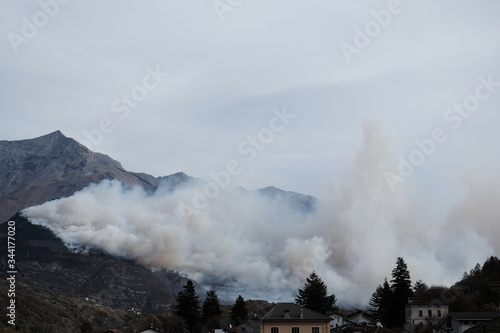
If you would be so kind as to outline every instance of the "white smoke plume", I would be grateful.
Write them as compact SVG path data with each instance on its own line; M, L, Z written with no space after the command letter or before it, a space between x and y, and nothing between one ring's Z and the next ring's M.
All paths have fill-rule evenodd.
M351 177L342 183L330 185L328 197L321 198L315 213L303 214L279 202L263 198L256 194L236 190L226 191L210 201L210 205L198 214L190 214L181 203L191 203L194 189L187 187L171 193L160 190L151 195L138 188L124 188L120 183L107 181L91 186L69 197L26 209L23 213L34 223L47 226L67 244L99 248L111 254L133 259L152 268L161 267L179 270L208 287L224 283L226 288L217 292L233 300L239 293L246 298L258 298L273 301L291 301L310 273L315 270L336 296L341 306L364 307L377 285L390 275L397 256L404 256L413 280L422 279L429 284L451 284L460 279L462 273L500 250L498 221L500 214L498 201L500 182L471 186L470 194L449 216L448 221L433 221L427 218L424 205L413 197L404 185L391 193L383 174L395 169L396 156L391 139L377 123L367 123L364 129L364 145L356 160Z

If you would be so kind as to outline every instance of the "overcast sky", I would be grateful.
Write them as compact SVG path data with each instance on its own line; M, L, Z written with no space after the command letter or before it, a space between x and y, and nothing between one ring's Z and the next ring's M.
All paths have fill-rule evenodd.
M470 176L487 178L499 167L500 135L500 71L500 4L497 0L474 1L336 1L261 0L141 1L1 1L0 6L0 96L1 106L0 139L12 140L36 137L57 130L121 162L126 169L160 176L182 171L192 176L209 179L209 172L223 170L230 159L238 161L243 171L232 179L232 185L251 189L272 185L288 190L321 196L329 182L342 182L350 174L363 143L363 124L368 120L378 120L393 141L397 154L408 158L417 148L415 141L431 138L434 129L442 129L438 137L443 138L408 179L426 199L442 206L463 196L463 182ZM446 110L465 101L470 102L464 116ZM257 136L259 150L252 148L250 136ZM285 120L275 119L277 113L290 115ZM93 133L94 145L84 134Z

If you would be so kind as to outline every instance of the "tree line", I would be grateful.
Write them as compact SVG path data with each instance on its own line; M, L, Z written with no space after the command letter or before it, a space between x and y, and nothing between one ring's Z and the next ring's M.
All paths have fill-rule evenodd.
M414 293L407 265L402 257L397 257L396 266L393 270L390 282L386 278L383 284L378 286L371 298L368 308L375 318L388 327L399 327L404 324L405 316L405 305ZM189 327L189 332L194 332L203 327L210 331L215 328L220 326L220 304L214 291L208 291L201 310L193 283L189 282L179 294L177 298L176 314L185 320ZM298 289L298 294L295 298L295 303L323 314L328 314L338 310L337 301L335 294L329 294L327 286L314 270L306 280L303 288ZM230 325L238 326L246 321L248 312L243 298L240 294L231 310L230 319ZM424 293L429 289L420 279L415 285L416 293Z
M450 311L498 311L496 305L499 300L499 295L493 293L490 287L492 282L500 282L500 260L495 257L489 258L482 267L478 264L468 273L464 273L463 279L450 288L442 286L429 286L421 280L416 281L413 285L407 265L402 257L398 257L390 279L385 278L383 283L378 286L371 296L367 309L373 318L381 322L383 326L395 329L402 328L405 322L405 306L411 297L415 298L440 299L450 307ZM248 311L246 302L240 294L237 298L229 313L229 323L221 323L222 308L217 294L213 289L207 292L204 300L201 304L193 283L190 279L177 296L177 301L174 314L179 320L171 321L177 325L175 331L181 333L191 333L203 330L213 332L215 328L220 328L227 325L238 326L244 323L248 317ZM328 292L328 287L314 270L305 281L303 288L298 289L298 293L295 298L295 303L320 313L328 314L338 310L336 295Z
M405 306L408 302L408 298L420 299L439 300L448 306L450 312L498 312L500 300L500 260L493 256L486 260L482 266L478 263L474 268L464 274L461 280L450 287L442 286L429 286L421 280L417 280L412 287L412 284L407 266L402 257L397 258L395 267L392 272L392 278L389 282L386 278L382 284L378 286L372 295L367 308L384 326L392 328L401 328L405 321ZM496 285L497 291L493 290Z
M187 333L198 332L204 329L212 333L216 329L229 324L235 327L244 323L248 318L248 311L246 302L241 295L237 297L234 304L231 308L229 318L230 323L221 323L221 305L217 294L213 289L207 292L205 299L201 305L193 283L190 279L177 296L177 303L175 307L175 315L182 319L185 324L182 332ZM307 279L302 289L298 289L298 294L295 299L296 304L303 306L315 311L326 314L331 312L337 309L335 294L328 294L327 286L317 274L313 271Z

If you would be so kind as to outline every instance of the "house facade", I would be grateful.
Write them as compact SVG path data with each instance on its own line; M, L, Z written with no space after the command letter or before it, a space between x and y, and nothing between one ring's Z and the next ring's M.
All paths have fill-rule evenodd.
M334 328L341 327L350 323L350 321L348 320L342 315L338 313L332 313L328 315L331 318L330 323L330 328Z
M425 325L430 324L435 325L448 315L449 311L448 306L442 301L438 299L416 299L412 300L410 299L409 303L405 305L405 329L411 329L420 324Z
M330 333L330 324L331 318L325 315L316 312L304 307L302 307L293 303L278 303L270 309L261 319L260 333Z

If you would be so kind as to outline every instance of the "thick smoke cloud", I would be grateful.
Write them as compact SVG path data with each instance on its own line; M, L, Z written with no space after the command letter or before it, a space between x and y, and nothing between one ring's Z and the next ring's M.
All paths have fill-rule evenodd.
M194 188L186 187L172 193L161 190L152 195L138 188L124 188L120 183L107 181L87 188L70 197L26 209L24 213L32 222L50 227L68 246L96 247L112 254L133 259L152 268L163 267L179 270L208 287L215 287L222 296L232 300L240 293L246 298L257 298L275 301L291 301L308 276L314 269L336 295L341 305L364 307L375 288L391 273L396 257L403 256L408 264L413 280L422 279L429 284L452 284L460 278L462 273L500 249L498 224L499 206L494 199L499 197L500 182L483 184L474 182L467 197L450 213L447 221L437 221L427 218L425 206L410 194L409 186L403 184L393 193L387 185L383 173L396 170L396 154L390 137L375 123L366 123L364 130L364 144L349 179L330 186L327 197L321 199L314 213L304 214L280 202L239 190L225 191L211 201L209 207L193 215L183 205L192 202Z

